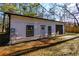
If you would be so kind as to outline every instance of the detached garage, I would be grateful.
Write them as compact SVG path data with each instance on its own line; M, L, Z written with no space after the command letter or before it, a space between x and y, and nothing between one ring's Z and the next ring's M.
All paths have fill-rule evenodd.
M52 37L56 35L57 34L63 34L64 32L64 23L63 22L48 20L49 19L45 19L34 17L26 16L17 14L9 13L5 13L5 18L8 14L9 18L8 16L9 22L10 34L10 38L11 42L16 43L14 42L23 41L35 40L43 38Z

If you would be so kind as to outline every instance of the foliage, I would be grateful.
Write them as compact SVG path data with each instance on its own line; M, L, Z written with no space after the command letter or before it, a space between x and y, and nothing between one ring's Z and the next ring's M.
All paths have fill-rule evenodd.
M48 4L49 8L48 10L42 5L39 3L17 3L19 4L15 3L16 4L9 3L11 4L5 4L1 7L0 8L1 11L8 12L12 12L24 15L29 16L37 16L38 17L50 19L50 18L53 19L59 19L61 21L68 21L69 22L71 20L75 20L73 22L77 25L79 25L78 18L77 16L79 15L79 4L77 3L73 5L75 6L71 7L68 7L73 4L69 3L65 3L61 4L53 3L55 4L52 3ZM20 7L17 6L18 4L19 6ZM74 8L73 9L73 7L74 7Z
M27 16L33 16L37 15L33 12L30 12L23 15Z
M17 10L16 6L14 5L8 5L4 4L6 5L1 6L1 11L6 12L12 12Z
M17 4L20 6L18 7L16 3L14 4L10 4L12 3L8 4L2 4L4 5L0 7L0 10L4 12L9 12L21 14L28 16L36 16L37 12L36 14L36 8L38 8L39 4L40 3L31 3L27 4L21 3Z
M39 3L34 3L24 4L20 3L19 6L19 10L21 14L28 16L36 16L36 9L39 5Z
M79 33L79 26L76 26L71 24L67 24L66 26L65 24L65 31L69 33Z

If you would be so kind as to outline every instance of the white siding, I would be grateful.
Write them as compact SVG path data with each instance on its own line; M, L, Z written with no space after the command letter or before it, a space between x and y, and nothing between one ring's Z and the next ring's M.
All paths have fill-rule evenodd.
M18 40L16 39L20 40L29 41L27 40L32 40L40 38L41 33L40 30L41 29L40 25L46 25L46 29L45 27L46 34L45 34L47 38L48 30L48 26L52 26L52 36L56 35L55 34L55 25L58 24L62 24L63 26L63 23L61 23L49 21L37 19L28 18L26 17L16 16L12 15L11 18L11 28L15 28L16 32L16 35L18 36L13 35L15 36L10 38L14 38L12 39L16 38L14 39ZM26 25L31 25L29 24L34 25L34 36L32 37L26 37Z

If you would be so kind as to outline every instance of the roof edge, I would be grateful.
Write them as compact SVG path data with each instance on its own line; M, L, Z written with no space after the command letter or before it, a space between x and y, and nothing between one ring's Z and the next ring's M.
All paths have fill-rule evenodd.
M32 18L45 20L54 22L65 23L65 22L58 21L50 20L42 18L37 17L27 16L19 14L10 13L8 12L4 12L4 14L15 15L19 16Z

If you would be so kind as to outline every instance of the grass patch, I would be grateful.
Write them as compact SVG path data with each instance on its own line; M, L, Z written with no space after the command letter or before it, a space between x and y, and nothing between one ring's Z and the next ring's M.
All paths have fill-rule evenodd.
M38 50L30 53L29 53L23 55L34 56L75 56L79 55L79 37L78 39L72 40L58 45L49 47L47 48Z

